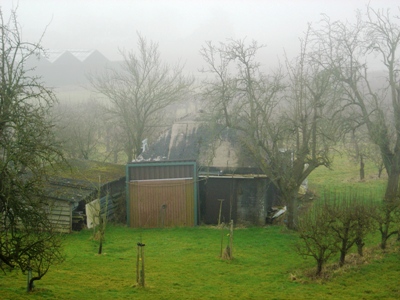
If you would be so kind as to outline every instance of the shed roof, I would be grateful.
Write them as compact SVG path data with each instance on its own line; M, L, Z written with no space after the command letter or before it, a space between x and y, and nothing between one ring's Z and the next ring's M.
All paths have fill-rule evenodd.
M78 179L81 180L94 183L103 182L109 182L120 179L125 176L125 165L114 164L95 161L74 159L69 159L66 164L60 164L55 167L53 171L50 171L50 175L58 177Z
M46 188L47 195L51 198L73 202L78 202L92 195L97 192L99 185L103 186L108 183L119 180L125 177L125 166L115 164L84 160L78 160L74 159L68 161L68 164L60 164L53 168L49 173L49 179Z

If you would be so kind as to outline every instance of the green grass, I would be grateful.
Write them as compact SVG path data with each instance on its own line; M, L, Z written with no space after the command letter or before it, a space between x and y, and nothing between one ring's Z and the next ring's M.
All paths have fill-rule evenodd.
M300 275L303 271L314 267L314 262L310 259L304 260L293 251L293 243L296 239L296 234L277 226L262 228L241 228L234 230L234 261L224 261L219 258L221 233L219 229L207 227L139 230L124 227L110 226L106 234L107 238L103 255L97 255L97 242L91 240L91 232L86 230L67 236L65 249L67 257L66 263L53 267L44 278L36 283L36 291L31 294L25 292L26 279L22 274L15 272L5 275L0 275L0 299L321 299L396 299L400 297L399 279L400 261L398 253L388 255L383 259L347 271L323 283L307 280L302 283L290 279L291 274ZM141 240L145 245L146 289L134 287L135 282L136 243Z
M294 243L297 238L296 233L288 231L284 227L276 226L253 228L237 228L234 233L233 261L224 261L219 258L221 231L215 228L201 226L192 228L151 229L141 230L117 226L108 226L103 255L97 255L98 242L91 240L91 232L87 230L67 235L65 245L66 261L61 265L52 267L49 272L42 280L37 282L35 292L26 294L26 277L18 272L0 274L0 299L400 299L400 251L385 254L377 250L378 258L371 256L365 264L333 272L329 280L313 280L303 275L316 267L313 260L300 258L294 250ZM367 179L363 182L359 182L357 166L348 162L344 157L337 159L332 171L322 168L317 169L309 178L309 185L314 190L351 188L366 191L384 190L385 179L376 179L373 168L368 166L366 172ZM141 240L145 245L146 289L134 287L136 276L136 243ZM379 235L372 235L367 240L367 247L375 247L379 242ZM297 280L290 280L294 274Z
M342 190L349 189L361 191L367 194L379 195L383 196L387 178L386 171L383 171L381 178L378 178L378 170L373 164L368 161L365 164L365 179L360 182L359 173L359 167L355 162L350 160L346 155L336 155L331 169L323 167L318 167L315 171L311 173L308 179L310 189L317 192L321 192L326 189L331 190Z

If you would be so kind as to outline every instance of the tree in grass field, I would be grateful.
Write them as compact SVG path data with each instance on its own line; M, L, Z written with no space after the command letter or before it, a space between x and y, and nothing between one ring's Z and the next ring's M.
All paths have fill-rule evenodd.
M330 234L330 224L327 212L321 207L314 207L299 218L298 225L298 232L300 240L297 242L296 247L297 253L304 257L311 257L317 262L316 275L320 276L324 266L329 259L338 252L338 243L334 236Z
M332 255L339 253L339 266L344 266L346 256L351 249L356 245L359 256L363 255L364 240L366 235L374 230L374 224L372 216L375 212L376 208L371 197L366 197L366 195L358 194L349 191L347 192L325 192L322 199L300 218L298 230L300 240L297 244L297 251L300 255L313 257L317 263L317 270L316 274L320 275L324 265Z
M337 242L335 246L340 254L339 261L339 266L344 266L346 256L352 247L356 245L360 256L363 256L364 237L373 230L373 223L371 217L371 210L373 210L372 200L366 199L365 195L349 192L337 192L325 193L322 208L326 214L326 220L329 224L329 229L328 234L332 236Z
M182 66L178 65L172 67L162 62L158 44L148 40L142 36L138 34L138 51L121 52L124 60L120 68L107 69L104 74L90 75L89 80L93 89L108 100L108 104L104 106L107 119L120 129L120 133L124 141L123 147L129 163L141 153L142 141L147 138L152 137L161 127L166 108L185 99L193 80L183 74Z
M396 202L385 202L380 203L376 203L374 207L374 211L371 212L371 218L374 220L379 232L381 236L381 241L380 246L382 250L386 249L388 240L389 238L398 234L400 226L400 205Z
M25 63L30 57L43 53L40 44L26 42L22 40L20 29L15 11L11 12L10 18L6 20L0 9L0 269L18 269L25 273L29 271L33 274L30 280L28 289L33 288L33 282L42 278L47 272L51 266L63 261L62 248L62 238L55 229L54 224L50 219L51 206L45 196L44 185L46 181L46 172L52 163L62 158L61 154L52 133L52 124L49 120L49 111L55 100L53 93L42 84L39 78L31 76L25 68Z
M400 54L400 16L387 10L376 10L368 6L364 14L357 12L355 23L336 21L332 21L328 16L324 16L319 28L313 31L313 37L315 54L313 59L322 67L329 72L344 91L343 106L352 110L351 118L359 124L364 124L369 136L369 140L378 147L388 178L385 194L384 201L389 202L398 202L399 190L400 166L400 86L399 82ZM373 62L375 64L374 68L381 70L378 75L371 72Z
M296 229L297 223L298 192L305 179L317 168L321 166L329 167L332 161L331 152L332 148L341 136L341 120L340 91L335 83L331 74L310 58L310 45L308 31L300 44L300 55L293 60L286 59L286 70L282 67L273 73L266 73L256 58L262 47L255 41L248 43L244 40L232 40L225 44L215 45L209 42L200 50L206 65L203 72L210 76L204 80L203 94L208 104L209 113L214 122L237 131L241 143L247 152L278 189L283 202L287 207L288 220L287 225L290 229Z

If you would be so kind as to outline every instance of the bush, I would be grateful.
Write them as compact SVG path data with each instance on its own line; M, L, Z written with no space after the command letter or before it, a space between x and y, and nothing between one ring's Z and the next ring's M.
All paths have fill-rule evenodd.
M320 275L323 266L332 255L338 252L340 253L339 263L340 267L344 265L346 255L352 247L356 244L360 256L363 255L364 238L373 229L373 220L372 216L375 208L371 197L369 197L349 191L344 193L332 192L325 192L322 199L300 218L298 228L300 240L296 249L300 255L313 257L317 263L317 269L316 274Z

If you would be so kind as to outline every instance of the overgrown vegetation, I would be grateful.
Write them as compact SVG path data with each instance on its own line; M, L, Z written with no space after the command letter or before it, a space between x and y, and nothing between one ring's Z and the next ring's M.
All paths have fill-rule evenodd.
M339 253L339 266L342 267L345 263L346 256L353 247L357 245L357 251L360 256L363 256L363 248L365 245L365 239L367 235L372 233L378 228L378 224L374 222L377 216L381 215L379 207L381 206L381 199L372 197L361 192L357 192L349 190L345 191L325 192L321 198L299 219L299 234L300 240L296 249L300 255L311 256L317 261L317 268L316 275L321 275L323 265L334 253Z
M52 205L46 197L43 186L46 180L46 174L47 166L62 158L59 146L55 141L52 130L52 123L49 119L49 111L55 100L54 94L38 78L31 76L25 68L26 60L32 56L39 55L43 50L39 43L30 43L23 40L15 10L11 14L9 20L5 20L0 9L0 188L0 268L6 274L8 270L19 270L23 272L33 274L28 280L28 291L32 290L34 281L39 280L46 274L51 266L62 262L64 258L62 251L62 238L57 232L55 222L51 219Z

